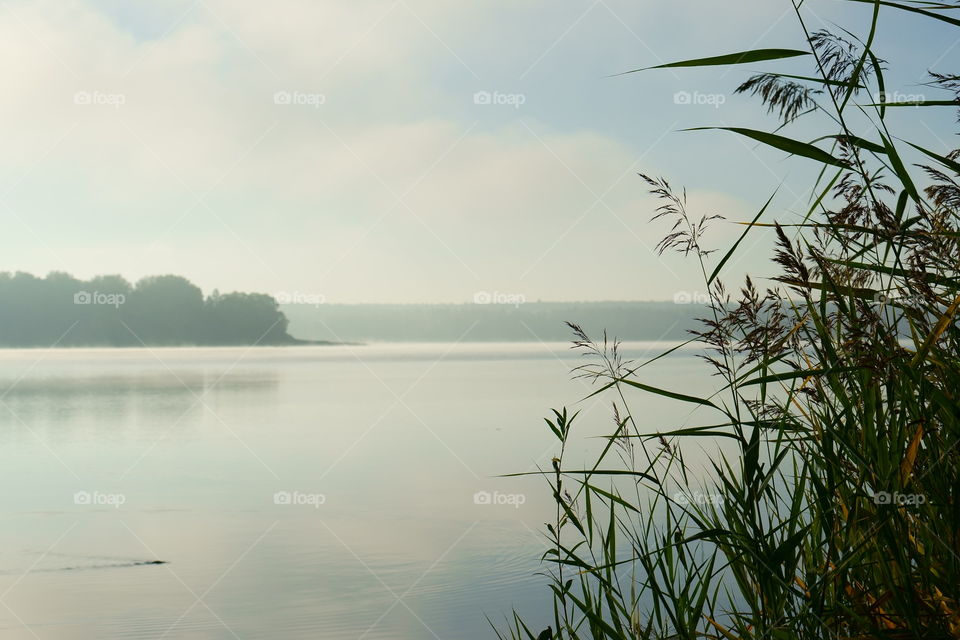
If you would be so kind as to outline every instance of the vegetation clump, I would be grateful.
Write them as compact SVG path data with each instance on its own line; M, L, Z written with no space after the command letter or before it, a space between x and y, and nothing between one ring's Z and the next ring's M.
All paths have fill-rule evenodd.
M54 272L41 279L22 271L14 274L0 273L0 347L98 346L149 346L291 344L299 342L287 334L287 319L271 295L252 293L213 293L205 298L199 288L184 278L171 275L145 277L133 285L120 276L98 276L84 282L65 273Z
M595 342L575 324L576 344L592 361L576 371L600 384L597 393L612 394L614 426L599 457L585 468L567 466L564 454L576 432L577 416L558 409L547 421L561 451L545 471L556 505L556 518L547 528L554 608L550 630L556 638L799 639L960 638L960 279L960 150L940 154L892 133L893 113L909 122L930 109L952 109L960 105L960 76L930 72L926 85L935 99L888 101L884 62L873 49L880 14L956 29L955 3L858 1L871 12L863 37L808 30L802 2L792 6L807 49L763 49L666 65L679 67L769 63L788 58L810 61L809 76L768 71L748 78L737 90L757 97L780 121L775 132L727 126L728 131L794 156L795 161L819 169L810 187L808 210L792 224L773 221L774 197L746 224L740 240L718 258L702 246L708 218L687 211L685 197L662 178L643 176L662 206L655 214L674 226L658 249L679 252L699 261L710 296L709 310L691 339L705 345L704 363L722 380L722 389L709 397L697 397L644 382L647 364L623 362L615 343ZM769 232L775 239L773 286L761 288L749 277L737 293L727 291L719 277L746 235ZM653 431L634 417L644 394L657 394L695 410L699 425ZM706 476L694 477L683 451L719 442L730 444L716 449ZM810 142L786 136L782 130L815 114L830 127ZM536 638L536 632L516 613L499 637ZM716 499L689 500L694 492Z

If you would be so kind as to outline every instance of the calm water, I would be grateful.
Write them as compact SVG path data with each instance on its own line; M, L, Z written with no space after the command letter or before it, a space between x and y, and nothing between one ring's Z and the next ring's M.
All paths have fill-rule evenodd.
M544 545L540 531L551 516L549 497L539 479L502 479L496 475L550 466L552 438L542 420L552 406L572 405L591 390L581 380L571 380L567 370L581 360L563 344L407 345L302 348L0 351L0 467L4 485L0 506L0 638L484 638L492 635L483 614L498 622L515 607L542 629L550 618L549 598L538 560ZM692 393L713 384L688 350L656 363L644 380ZM651 429L680 424L686 417L674 405L637 398ZM611 423L608 398L583 403L582 434L605 432ZM664 345L629 343L626 355L640 358L658 353ZM141 564L160 558L168 565Z

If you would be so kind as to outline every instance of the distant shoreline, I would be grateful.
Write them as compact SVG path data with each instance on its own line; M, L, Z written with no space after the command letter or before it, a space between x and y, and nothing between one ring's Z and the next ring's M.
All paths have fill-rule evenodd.
M0 351L25 350L48 350L52 349L67 350L100 349L112 349L133 350L137 349L190 348L240 348L318 346L367 346L365 342L310 340L295 340L287 342L248 344L250 343L222 344L194 344L190 343L178 344L97 344L75 345L77 344L61 345L0 345Z
M691 292L684 295L681 302L518 302L511 304L488 302L453 304L325 304L321 305L283 304L278 308L289 321L286 331L303 339L370 342L536 342L570 341L574 334L568 323L575 323L589 335L601 340L606 336L627 341L682 341L692 338L691 331L701 327L697 318L707 316L701 294Z
M143 350L166 349L218 349L308 347L366 347L412 345L460 345L464 346L477 345L559 345L572 346L572 341L568 339L539 340L531 339L482 339L448 340L444 339L428 340L391 340L377 339L366 341L315 341L305 340L294 343L229 344L125 345L112 345L108 344L92 345L22 346L0 346L0 353L6 351L39 350L75 351L90 350ZM619 341L622 345L627 346L637 343L677 346L689 341L689 337L683 340L674 338L652 339L624 339ZM697 345L698 341L692 341L690 345Z

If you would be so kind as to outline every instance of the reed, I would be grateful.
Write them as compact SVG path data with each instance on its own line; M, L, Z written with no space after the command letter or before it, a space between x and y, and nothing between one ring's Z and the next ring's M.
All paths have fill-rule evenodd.
M775 223L775 196L745 224L741 238L720 256L702 245L712 219L688 211L684 193L660 177L642 176L660 204L653 217L672 226L658 250L679 252L699 262L711 302L691 340L702 344L704 365L722 380L722 390L708 398L660 388L645 376L649 363L624 362L615 341L595 341L574 324L575 346L590 358L575 374L590 378L613 402L613 426L593 464L581 469L565 462L568 444L577 437L577 416L561 408L545 421L560 450L551 467L535 474L547 481L556 505L554 521L545 528L551 546L542 559L548 566L554 605L551 632L557 638L799 639L960 638L960 325L960 228L960 149L942 156L891 132L888 115L908 105L871 98L885 93L885 63L873 48L879 15L886 12L958 27L954 3L848 0L862 3L868 16L863 41L845 32L809 31L801 2L792 6L807 49L763 49L660 66L680 68L778 62L803 56L811 68L807 77L770 70L747 78L736 90L756 97L780 122L775 132L727 127L729 132L791 154L794 162L819 166L805 215L793 225ZM751 278L732 294L720 281L725 266L748 234L773 233L776 239L774 286L760 290ZM633 417L649 393L695 408L699 424L652 432ZM960 76L930 73L926 86L943 97L908 104L916 118L926 109L951 109L960 105ZM707 478L692 474L684 449L718 441L730 443L713 457ZM499 638L545 638L516 612L496 633ZM790 126L815 114L828 126L813 142L787 136ZM705 490L717 500L685 501L675 487L690 492ZM903 155L923 157L922 164L910 164Z

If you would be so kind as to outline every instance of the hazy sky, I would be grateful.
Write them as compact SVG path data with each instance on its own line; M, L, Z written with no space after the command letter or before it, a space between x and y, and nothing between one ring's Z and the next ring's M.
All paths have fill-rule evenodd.
M788 181L771 214L785 222L802 209L804 164L720 132L680 133L679 128L710 124L774 128L757 103L731 91L759 65L730 70L653 71L612 79L605 75L668 61L762 47L804 47L790 3L779 0L718 2L489 0L474 3L433 0L205 0L7 1L0 9L0 64L3 68L0 161L0 269L41 274L60 269L81 277L117 272L132 280L149 274L178 273L209 289L299 292L334 302L465 302L481 291L523 295L528 300L669 299L678 291L702 291L695 264L678 256L656 257L652 249L668 227L648 222L654 204L636 172L651 172L688 187L693 211L747 220L785 176ZM890 72L891 89L943 99L919 84L926 69L955 72L960 50L948 29L933 29L907 15L889 12L880 25L880 53L897 64ZM837 2L806 2L811 29L837 19L861 32L868 5ZM950 149L954 113L928 111L909 133L938 152ZM758 234L727 279L737 285L744 268L765 276L768 243ZM708 243L723 247L739 232L732 224L718 223ZM810 74L809 58L779 66ZM698 104L675 104L676 92L688 92Z

